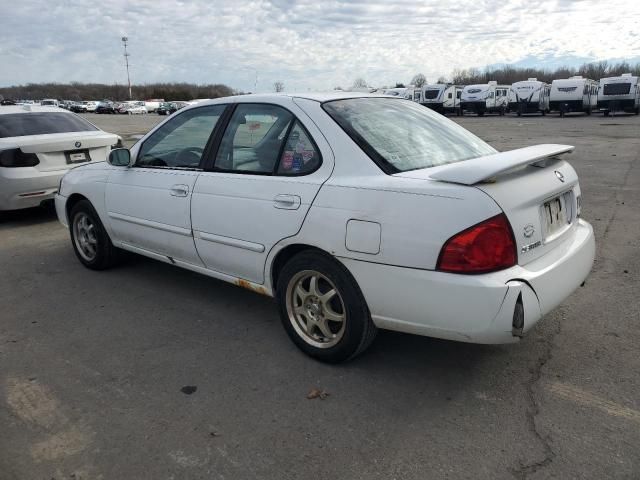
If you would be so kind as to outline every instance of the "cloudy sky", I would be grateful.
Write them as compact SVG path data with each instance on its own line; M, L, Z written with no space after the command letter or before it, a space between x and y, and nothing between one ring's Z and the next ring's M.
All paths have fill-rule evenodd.
M128 35L132 82L179 81L225 84L246 91L253 91L257 80L257 91L270 91L275 80L283 81L288 92L348 87L357 76L376 86L408 81L416 72L423 72L431 82L455 69L516 62L533 66L540 61L549 66L580 63L585 60L628 58L640 61L640 0L388 0L262 0L250 1L186 0L173 2L160 0L0 0L3 17L0 33L0 86L42 81L126 83L121 37Z

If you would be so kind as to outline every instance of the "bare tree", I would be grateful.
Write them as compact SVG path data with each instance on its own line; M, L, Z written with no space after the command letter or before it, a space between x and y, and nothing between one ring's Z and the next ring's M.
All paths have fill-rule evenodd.
M417 87L421 87L427 83L427 81L426 76L421 73L415 74L411 81L411 84Z
M352 85L352 88L358 88L358 89L362 88L366 88L368 87L367 82L361 77L359 77L355 79Z
M281 81L275 81L273 85L274 91L277 93L284 91L284 83Z
M437 81L437 84L445 84L449 83L446 77L442 76L440 76Z

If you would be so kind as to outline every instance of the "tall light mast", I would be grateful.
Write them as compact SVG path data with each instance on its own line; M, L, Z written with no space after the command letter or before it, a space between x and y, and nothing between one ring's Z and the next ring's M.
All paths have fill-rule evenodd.
M132 98L131 84L129 70L129 62L128 60L130 55L127 51L127 47L128 37L122 37L123 47L124 45L124 51L125 63L127 72L128 88L128 97L130 101Z

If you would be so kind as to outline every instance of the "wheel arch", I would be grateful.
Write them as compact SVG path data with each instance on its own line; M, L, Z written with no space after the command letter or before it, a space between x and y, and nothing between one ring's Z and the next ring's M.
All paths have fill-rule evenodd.
M314 251L321 254L335 259L335 257L328 252L315 246L303 243L294 243L284 247L276 253L270 264L270 268L268 273L268 277L271 281L272 290L275 292L277 285L278 278L285 264L296 255L304 251Z
M70 220L70 215L71 211L76 204L81 201L84 200L91 202L87 197L81 194L77 193L73 193L73 194L69 196L65 204L65 212L67 221L70 225L71 218Z

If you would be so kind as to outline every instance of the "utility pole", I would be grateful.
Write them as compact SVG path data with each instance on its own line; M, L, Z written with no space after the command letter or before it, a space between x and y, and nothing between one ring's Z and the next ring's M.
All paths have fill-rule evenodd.
M130 55L127 51L127 47L128 37L122 37L122 40L124 48L124 54L127 73L128 85L128 97L130 101L132 98L131 84L129 70L129 64L128 59Z

